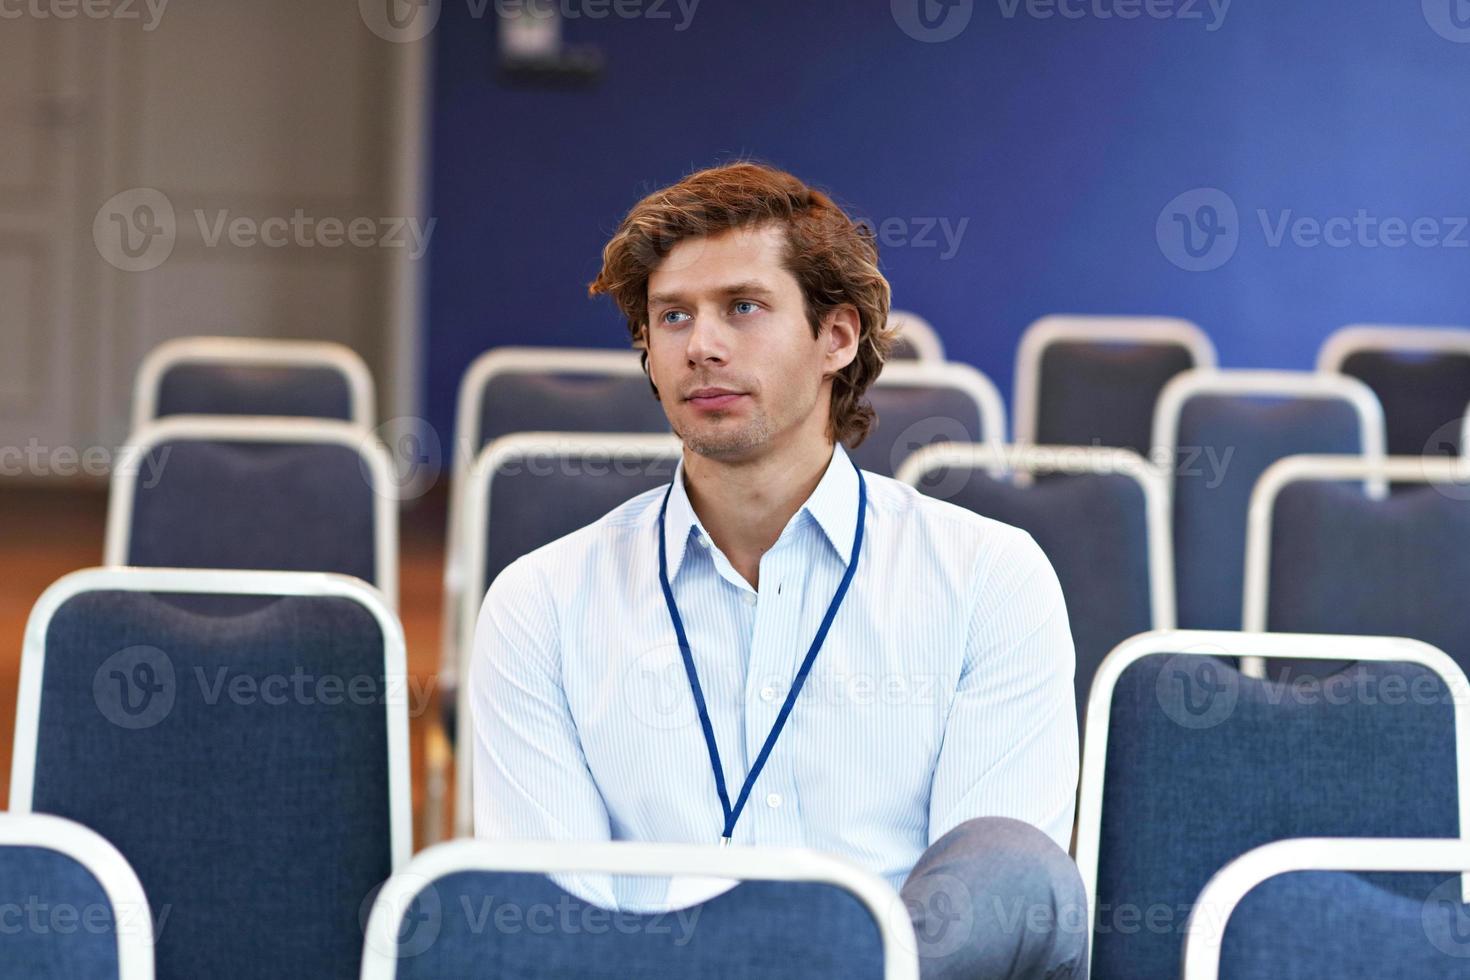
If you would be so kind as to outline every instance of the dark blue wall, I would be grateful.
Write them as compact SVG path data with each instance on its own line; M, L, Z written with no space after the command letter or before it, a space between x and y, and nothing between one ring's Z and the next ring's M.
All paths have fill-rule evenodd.
M1239 0L1220 19L1205 0L1148 0L1156 11L1189 4L1197 18L1098 18L1092 10L1121 11L1131 0L1063 0L1081 19L1035 17L1009 0L962 1L950 15L971 19L953 40L925 44L898 27L906 0L701 0L686 30L674 0L665 5L671 19L568 20L567 40L601 45L608 59L605 79L592 91L510 89L496 80L494 17L474 17L468 0L446 0L436 42L432 212L439 220L432 245L427 380L430 421L447 433L458 376L476 353L499 344L625 346L626 331L609 302L585 298L606 238L639 195L703 166L744 154L776 163L827 189L859 215L890 222L890 240L918 235L929 222L965 223L955 253L939 231L882 249L897 306L918 311L938 326L953 358L976 364L1009 392L1015 342L1027 323L1048 312L1164 313L1193 318L1213 335L1225 366L1309 367L1319 341L1335 326L1354 321L1453 323L1470 321L1470 194L1470 3L1460 0ZM1187 271L1169 259L1183 255L1166 205L1182 192L1219 187L1239 211L1234 255L1210 271ZM1375 247L1352 230L1347 247L1271 244L1257 211L1274 226L1289 208L1291 218L1435 219L1434 235L1459 245ZM1197 220L1198 199L1179 210Z

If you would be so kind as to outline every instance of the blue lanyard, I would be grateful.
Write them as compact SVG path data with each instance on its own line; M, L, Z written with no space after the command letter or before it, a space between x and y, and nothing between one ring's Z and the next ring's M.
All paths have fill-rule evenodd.
M852 551L845 573L768 736L744 781L735 805L731 806L718 750L707 706L697 673L685 629L674 598L667 573L665 530L665 517L673 483L666 492L658 517L660 583L670 613L702 728L724 817L724 824L720 841L721 847L729 844L736 823L757 778L764 766L789 716L850 585L857 566L864 534L866 502L866 486L862 473L854 461L859 483L858 510Z

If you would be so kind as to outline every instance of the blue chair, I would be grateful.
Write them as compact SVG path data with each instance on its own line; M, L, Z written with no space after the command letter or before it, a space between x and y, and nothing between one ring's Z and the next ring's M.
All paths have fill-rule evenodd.
M372 434L350 423L307 419L183 416L151 422L131 435L128 456L112 475L104 561L109 565L337 572L369 581L397 603L397 501L391 466L385 450Z
M1370 389L1354 379L1334 375L1265 371L1189 371L1169 382L1160 396L1154 427L1153 463L1171 468L1176 588L1179 625L1194 629L1240 629L1244 547L1249 497L1258 477L1271 463L1285 456L1308 453L1359 454L1376 459L1383 456L1383 424L1381 410Z
M6 913L4 933L0 937L0 975L31 980L154 980L153 919L140 882L121 854L98 834L68 820L39 814L0 813L0 909Z
M348 421L372 429L375 415L373 379L364 361L350 348L334 342L217 337L187 337L161 343L146 356L135 377L132 428L137 429L158 418L176 415L227 415L311 417Z
M939 444L919 451L904 464L897 478L928 494L1029 532L1045 552L1057 574L1064 595L1076 653L1075 687L1080 722L1093 674L1108 652L1128 637L1153 629L1174 627L1173 583L1165 485L1162 474L1129 450L1094 447L1007 446L1001 455L974 444Z
M379 594L367 584L341 576L282 572L105 568L72 573L48 588L32 611L23 652L9 805L16 811L54 814L80 823L107 838L132 863L154 909L169 910L155 949L160 979L357 978L362 937L359 914L372 891L408 858L412 843L404 644L400 625Z
M447 733L455 732L454 710L463 630L461 620L469 578L463 525L470 506L468 480L472 465L490 443L504 436L527 432L668 434L671 427L642 365L642 354L634 350L515 347L500 347L483 353L466 369L458 394L445 558L441 631L440 683L446 714L444 729L432 728L426 744L428 780L425 820L427 841L440 840L453 750Z
M863 442L848 452L860 468L890 477L908 457L921 448L939 442L985 443L998 448L1005 440L1006 422L1004 405L993 383L974 367L956 362L888 362L865 396L877 413L877 423Z
M1470 401L1470 329L1379 326L1360 325L1342 328L1329 336L1318 353L1318 371L1337 373L1361 380L1372 389L1382 404L1386 421L1387 451L1393 455L1460 455L1463 451L1461 424Z
M680 440L670 435L521 433L496 439L481 452L466 479L468 499L462 530L468 580L462 596L457 628L461 631L458 677L467 677L475 625L486 591L495 577L517 558L592 523L626 501L646 491L666 485L672 480L682 451ZM471 752L459 751L456 757L455 831L462 836L472 835ZM467 683L458 685L455 715L446 720L446 730L454 732L457 746L471 745L469 692Z
M1379 980L1386 977L1433 977L1448 980L1470 977L1470 929L1464 902L1464 872L1470 872L1470 843L1463 839L1306 839L1285 840L1251 850L1218 872L1201 895L1185 939L1183 980L1315 980L1324 976L1346 980ZM1432 887L1426 899L1409 898L1383 888L1363 876L1362 872L1422 875Z
M1018 444L1093 445L1126 448L1141 454L1149 453L1154 411L1159 393L1170 379L1186 370L1215 368L1217 353L1202 329L1187 320L1160 317L1046 316L1030 325L1019 342L1015 378L1015 440Z
M533 980L640 977L761 978L918 980L913 930L901 899L886 882L835 858L808 851L635 843L453 841L424 851L376 897L367 929L362 980L446 980L474 975ZM565 876L606 874L652 877L695 875L728 879L733 887L693 905L671 899L672 910L607 911L560 887Z
M1394 456L1377 463L1353 456L1298 456L1277 461L1262 476L1253 494L1247 542L1244 618L1246 630L1409 636L1446 650L1464 670L1470 666L1470 551L1470 470L1463 460ZM1405 489L1390 496L1365 492L1365 484L1381 486L1387 480Z
M1236 857L1264 843L1300 836L1451 837L1461 833L1460 793L1467 784L1467 683L1464 673L1440 650L1409 639L1199 631L1163 631L1132 638L1108 656L1095 678L1087 715L1076 853L1093 914L1092 980L1173 976L1179 970L1183 916L1212 875ZM1348 670L1322 681L1290 686L1244 677L1225 661L1234 656L1356 661ZM1378 883L1397 894L1422 900L1428 892L1415 876L1388 876Z
M898 332L889 355L890 360L914 360L926 362L942 362L946 360L942 340L935 329L927 320L912 311L890 310L888 326Z

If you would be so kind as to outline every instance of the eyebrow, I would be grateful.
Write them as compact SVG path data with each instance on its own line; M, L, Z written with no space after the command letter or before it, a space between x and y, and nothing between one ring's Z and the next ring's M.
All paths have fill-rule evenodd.
M773 298L775 292L757 280L748 280L719 287L714 292L724 297L740 295ZM648 300L648 306L677 305L685 301L685 294L676 292L651 294Z

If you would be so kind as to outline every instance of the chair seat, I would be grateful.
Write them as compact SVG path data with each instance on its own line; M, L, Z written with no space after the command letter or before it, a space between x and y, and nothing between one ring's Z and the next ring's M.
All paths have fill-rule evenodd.
M1230 919L1224 937L1220 976L1229 980L1383 980L1390 977L1419 978L1470 978L1470 917L1459 902L1459 875L1447 874L1395 875L1396 881L1411 877L1426 898L1411 897L1383 887L1378 875L1313 871L1280 875L1266 880L1245 896Z

